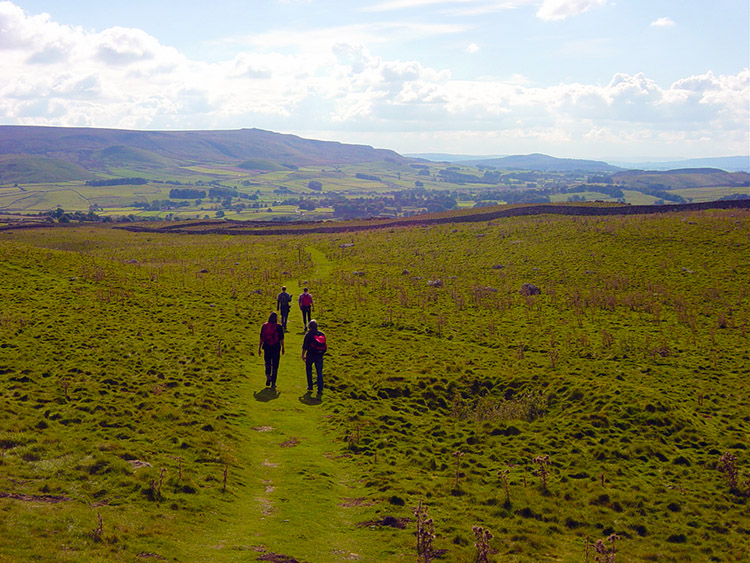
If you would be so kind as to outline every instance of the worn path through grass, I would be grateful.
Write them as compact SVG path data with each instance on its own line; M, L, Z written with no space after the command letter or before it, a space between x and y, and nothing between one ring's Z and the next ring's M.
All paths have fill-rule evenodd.
M226 495L230 504L224 516L216 516L217 520L201 538L193 553L205 561L253 560L262 553L283 555L311 563L316 562L398 560L398 555L387 544L379 546L372 539L373 530L355 525L367 519L367 512L373 513L362 486L349 473L349 460L338 456L339 448L323 428L325 393L321 400L307 393L301 349L304 334L299 309L293 305L289 320L285 354L281 360L276 393L265 386L263 357L253 356L247 362L247 378L235 400L244 404L236 410L244 414L236 423L241 445L236 466L229 467ZM324 276L329 272L324 254L307 248L316 264L316 277ZM302 289L291 280L286 284L295 301ZM248 346L257 351L257 335L250 335Z

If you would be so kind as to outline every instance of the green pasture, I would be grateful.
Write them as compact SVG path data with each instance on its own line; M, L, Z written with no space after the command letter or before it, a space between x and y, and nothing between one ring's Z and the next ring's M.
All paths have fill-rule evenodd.
M710 201L715 201L727 196L738 194L750 195L750 186L726 186L724 187L714 187L696 188L673 190L669 192L679 195L696 203Z
M414 510L421 502L434 522L434 546L446 561L476 561L472 525L491 530L492 562L595 561L590 543L616 536L616 561L745 561L749 552L750 436L749 354L750 218L745 210L616 217L534 217L333 234L237 236L132 233L104 225L0 232L0 484L0 552L6 560L135 560L214 561L295 560L311 562L416 560ZM298 309L293 308L276 394L265 388L257 335L283 283L296 296L307 285L315 298L314 315L329 338L323 397L307 396L300 351L302 336ZM727 452L735 456L736 486L731 485L718 459ZM521 295L524 282L538 286L539 295Z
M154 181L180 180L182 186L208 190L213 185L236 188L240 193L249 194L260 193L261 201L269 204L290 197L325 197L331 193L351 198L376 197L396 191L413 189L418 180L426 189L470 193L481 199L483 190L509 189L508 185L472 184L456 184L437 180L439 171L451 167L464 174L481 175L482 171L472 167L443 164L429 164L430 176L419 176L420 169L404 164L386 161L329 167L306 167L295 169L242 171L238 169L215 166L197 165L180 168L175 176L173 168L137 170L125 168L111 168L107 177L143 177L153 181L147 185L88 186L82 181L22 185L20 189L9 186L0 187L0 210L33 213L46 211L61 207L67 211L87 211L93 205L103 208L106 215L115 216L114 209L127 209L125 215L138 215L140 211L129 206L134 202L149 202L169 199L169 192L176 185L158 183ZM676 190L672 192L697 202L714 200L732 194L750 193L749 187L713 187ZM550 196L552 202L566 202L572 195L583 196L588 201L612 201L604 194L594 191L576 194L558 193ZM635 205L652 205L659 199L633 190L624 190L626 202ZM200 210L191 208L178 211L173 216L194 218ZM247 216L257 219L258 213L248 212L226 212L234 218L240 220ZM323 187L322 193L311 191L306 185L312 180L319 181ZM276 217L289 218L285 210L273 210L281 215L260 216L270 220ZM380 181L357 178L358 173L380 178ZM273 193L281 187L288 188L293 194ZM462 205L469 206L475 202L467 202Z

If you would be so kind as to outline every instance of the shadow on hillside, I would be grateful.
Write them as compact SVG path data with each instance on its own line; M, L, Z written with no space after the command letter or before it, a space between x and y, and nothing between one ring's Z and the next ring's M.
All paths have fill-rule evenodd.
M299 401L304 404L310 406L316 406L322 404L322 395L312 395L312 392L309 391L299 398Z
M276 399L280 396L280 392L273 388L267 387L258 392L253 393L255 400L262 402L268 402L272 400Z

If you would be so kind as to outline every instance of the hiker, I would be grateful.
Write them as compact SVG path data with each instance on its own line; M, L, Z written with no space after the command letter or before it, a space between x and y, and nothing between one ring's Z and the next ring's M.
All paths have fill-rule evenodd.
M275 389L279 364L280 360L280 355L285 353L284 340L284 331L282 326L278 324L278 317L276 312L272 312L269 316L268 321L261 327L258 355L263 350L265 363L266 385Z
M303 323L306 332L308 329L308 323L310 322L313 305L313 301L312 297L308 291L308 287L305 287L302 294L300 294L298 301L300 308L302 312L303 319Z
M307 382L307 392L313 391L312 371L313 363L315 367L317 378L316 382L317 386L317 394L321 396L323 389L323 357L327 350L327 347L325 334L318 330L317 320L311 319L308 324L309 330L305 336L302 347L302 359L305 363Z
M279 311L281 318L281 324L284 331L287 331L287 323L288 317L290 310L290 304L292 299L292 295L286 292L286 286L282 286L282 291L278 294L277 299L277 311Z

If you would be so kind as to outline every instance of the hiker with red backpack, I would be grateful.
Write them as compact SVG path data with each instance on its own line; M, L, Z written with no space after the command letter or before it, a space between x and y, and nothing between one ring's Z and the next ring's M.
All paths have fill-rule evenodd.
M266 386L275 389L279 364L281 355L285 353L284 340L284 329L278 322L278 318L277 313L273 312L269 315L268 321L261 327L258 355L263 351L265 364Z
M311 295L308 291L308 287L305 287L302 294L299 295L298 301L300 308L302 312L303 320L303 324L305 328L305 331L307 331L309 323L311 319L311 314L313 306L313 300Z
M307 392L313 391L312 369L313 365L315 366L317 378L316 382L317 386L317 396L322 395L323 387L323 357L327 350L326 337L324 333L318 330L317 320L311 319L308 324L309 329L303 341L302 350L302 359L305 363L307 382Z

